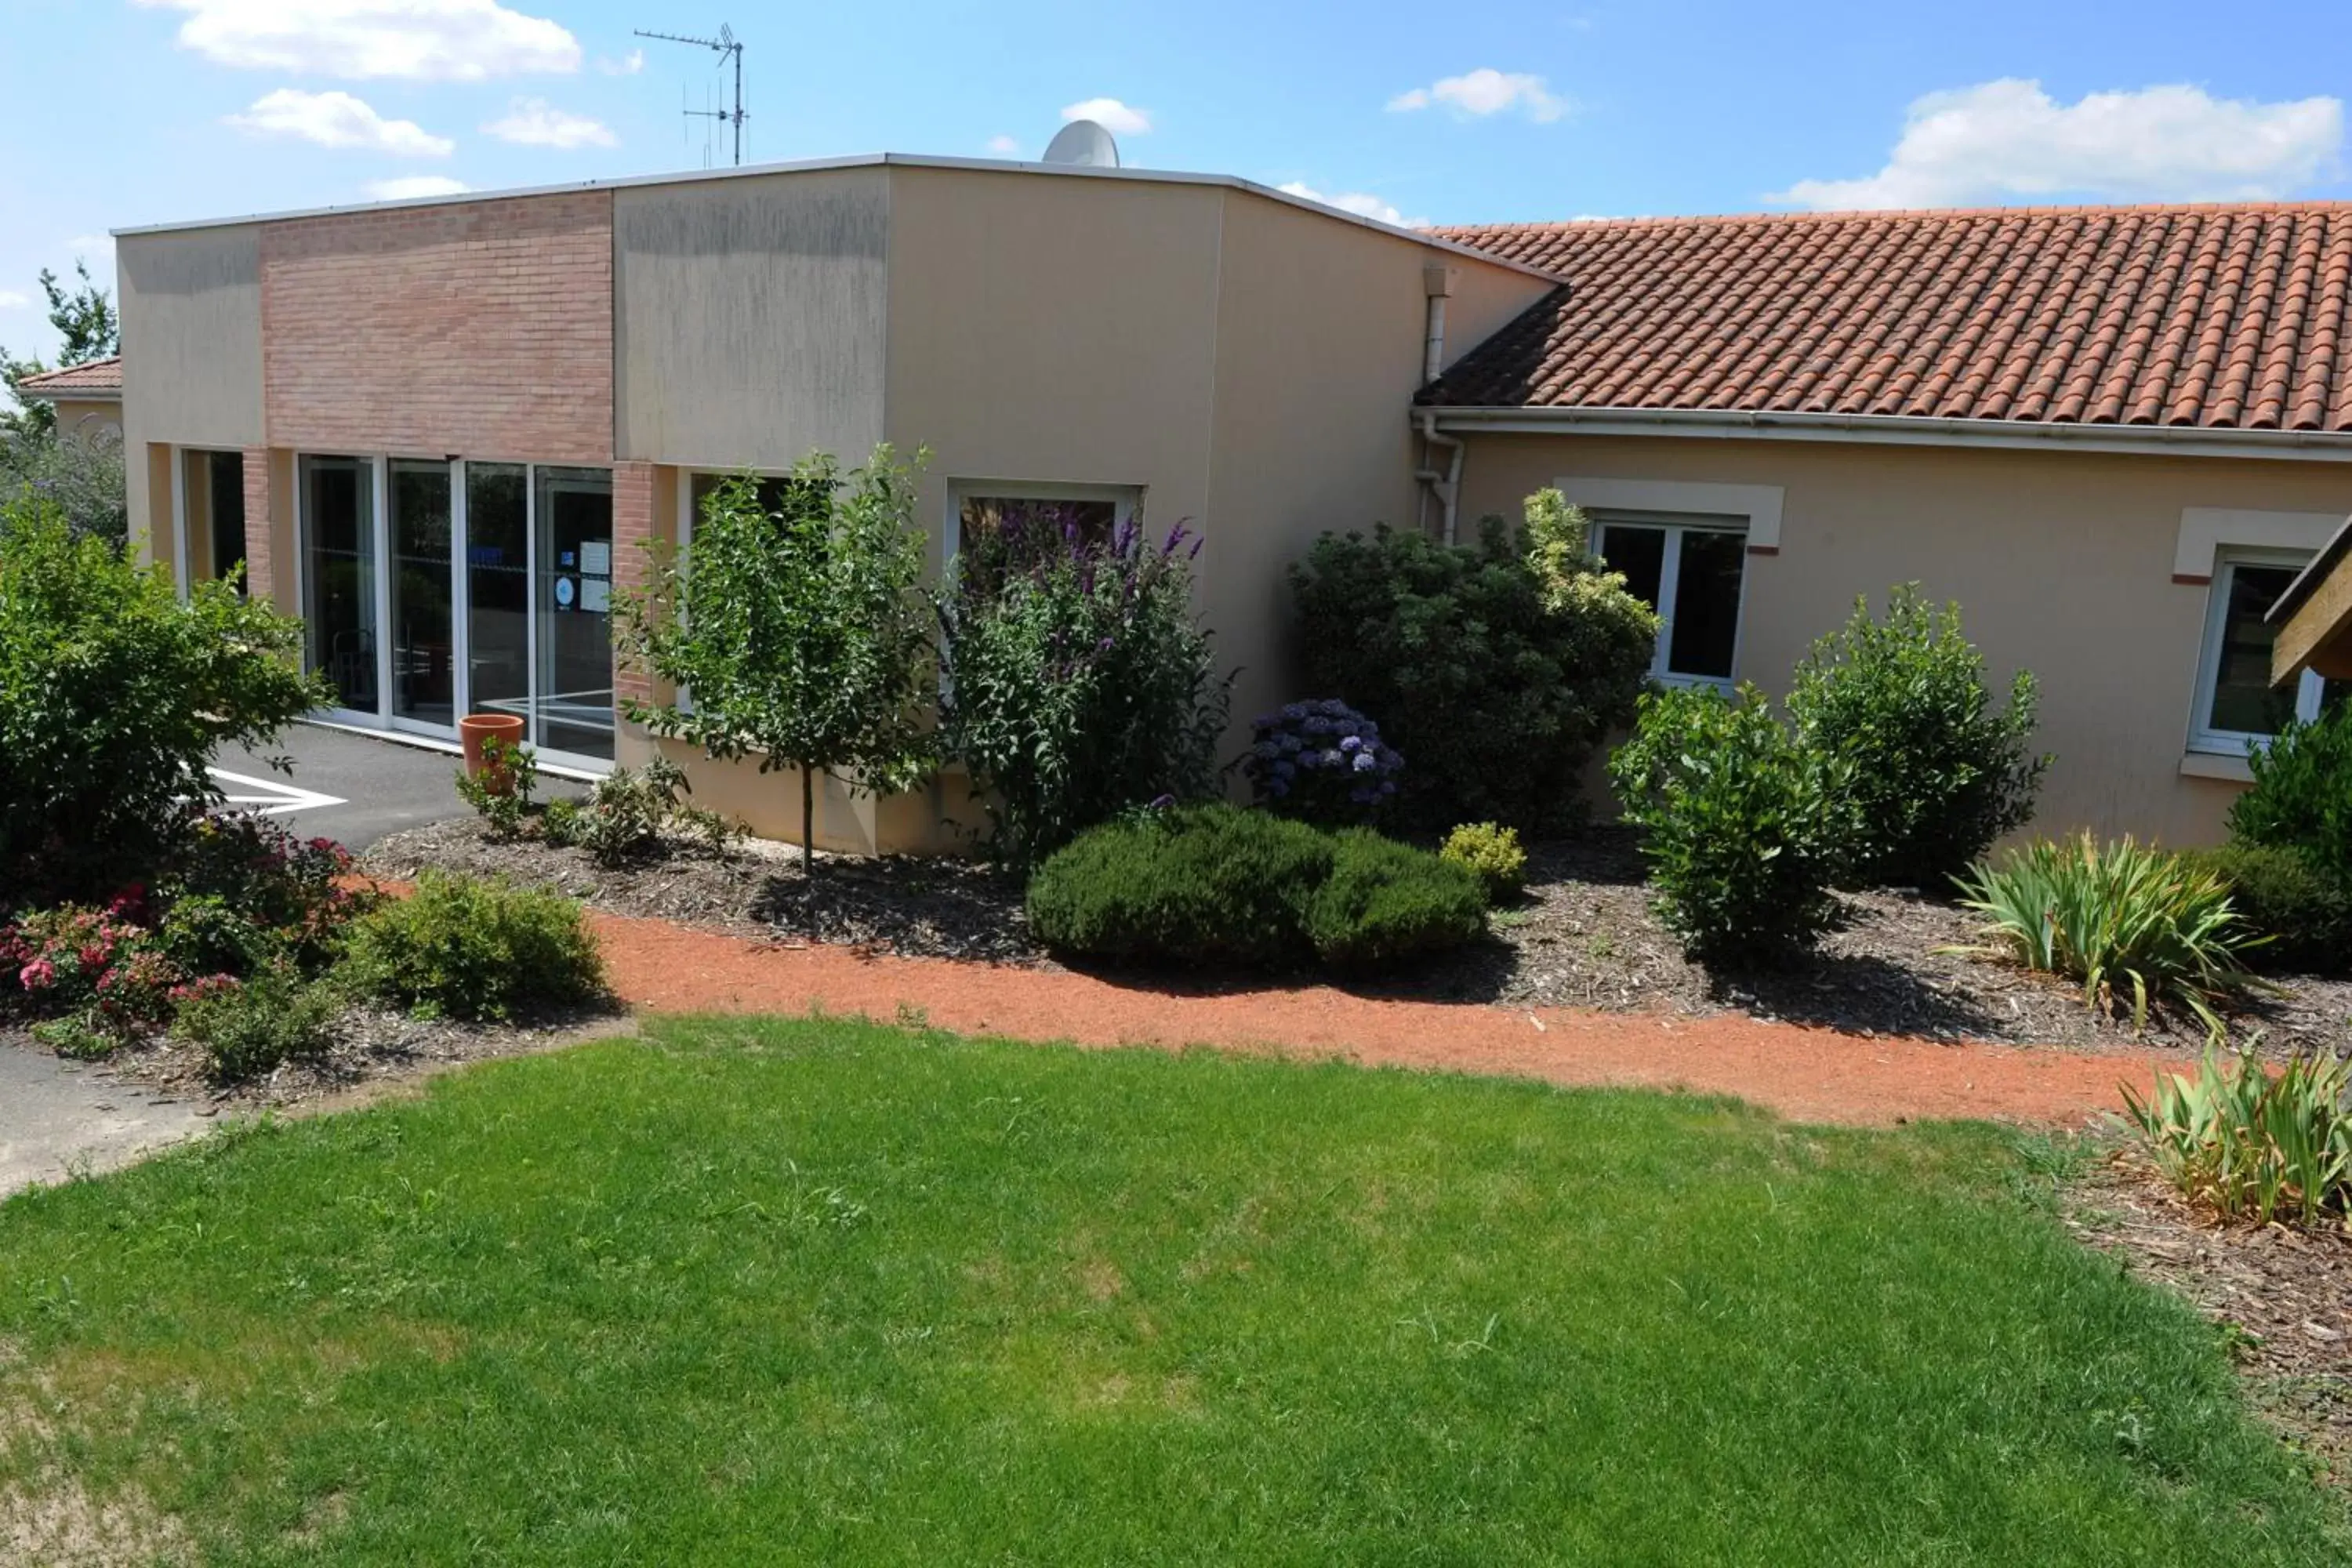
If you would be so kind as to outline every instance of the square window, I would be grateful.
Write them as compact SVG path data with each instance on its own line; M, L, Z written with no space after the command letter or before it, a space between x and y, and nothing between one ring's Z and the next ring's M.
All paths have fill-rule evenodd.
M2218 561L2210 593L2207 625L2200 654L2190 740L2190 750L2237 755L2266 743L2291 720L2316 718L2324 706L2343 699L2345 683L2329 683L2308 672L2288 687L2273 687L2270 664L2277 629L2264 620L2270 608L2289 587L2301 565L2297 560L2280 552L2225 552Z
M1734 677L1746 556L1746 531L1732 520L1709 518L1633 517L1620 515L1601 520L1596 550L1607 565L1625 575L1629 590L1659 612L1662 622L1651 675L1668 684L1705 684L1728 688Z

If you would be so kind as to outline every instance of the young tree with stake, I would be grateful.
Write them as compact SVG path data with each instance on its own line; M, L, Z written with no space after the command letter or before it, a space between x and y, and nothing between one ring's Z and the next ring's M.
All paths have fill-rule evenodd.
M815 787L820 776L835 776L858 791L894 792L918 784L935 765L933 708L938 693L934 626L920 587L925 535L913 525L916 473L884 443L862 468L844 473L834 457L820 452L800 461L783 485L764 488L750 474L723 481L705 501L686 553L657 545L648 589L617 600L624 658L691 699L662 705L626 701L626 716L657 735L688 742L718 760L757 754L761 772L799 768L804 869L812 876Z

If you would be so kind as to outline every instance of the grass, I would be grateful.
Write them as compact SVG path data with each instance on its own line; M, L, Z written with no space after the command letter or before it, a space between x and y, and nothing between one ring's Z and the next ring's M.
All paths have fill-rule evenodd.
M177 1515L213 1561L259 1563L2209 1563L2342 1562L2338 1516L2290 1453L2245 1418L2216 1331L2067 1239L2032 1194L2041 1153L1988 1128L1920 1127L1880 1135L1799 1129L1727 1102L1143 1052L1091 1054L832 1022L678 1021L617 1041L445 1078L417 1101L222 1137L115 1176L34 1192L0 1205L0 1518L60 1480Z

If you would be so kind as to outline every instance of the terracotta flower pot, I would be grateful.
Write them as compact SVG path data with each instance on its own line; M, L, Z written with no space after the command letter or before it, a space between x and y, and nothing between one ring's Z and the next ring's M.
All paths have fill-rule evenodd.
M496 795L510 794L513 783L510 771L503 766L492 766L484 756L484 742L494 737L506 746L514 747L522 744L525 724L521 717L509 714L478 713L461 717L458 726L466 769L468 775L480 780Z

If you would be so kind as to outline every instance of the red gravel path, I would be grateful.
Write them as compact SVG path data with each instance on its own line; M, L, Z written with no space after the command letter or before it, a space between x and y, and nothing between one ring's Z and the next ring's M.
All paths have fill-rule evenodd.
M1569 1085L1638 1085L1735 1095L1800 1120L1868 1125L1914 1119L1966 1117L2073 1125L2120 1106L2120 1082L2145 1089L2164 1055L2128 1051L2095 1053L1864 1037L1727 1015L1699 1018L1370 999L1324 986L1211 994L1172 994L1074 973L863 954L840 947L782 948L661 921L593 914L617 993L632 1006L653 1011L861 1015L888 1022L911 1008L938 1028L1097 1046L1201 1044L1399 1067L1522 1076Z

